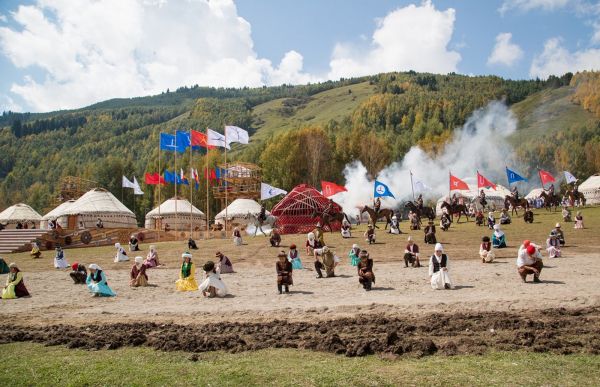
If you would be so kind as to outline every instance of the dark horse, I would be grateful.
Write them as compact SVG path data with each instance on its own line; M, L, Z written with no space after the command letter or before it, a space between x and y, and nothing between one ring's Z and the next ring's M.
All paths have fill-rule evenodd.
M346 214L342 212L331 214L320 212L316 209L315 209L310 217L315 218L319 218L322 226L324 230L326 225L329 228L330 232L333 232L333 227L332 229L331 223L336 221L342 223L345 218L350 224L350 221Z
M560 198L556 195L554 194L551 198L550 196L547 192L543 191L542 191L539 197L544 199L544 206L549 212L553 206L554 207L554 211L557 211L557 209L560 205Z
M577 206L585 206L586 204L586 200L584 195L581 191L576 194L574 193L572 189L567 192L568 196L571 204L571 206L575 206L577 203Z
M463 204L458 204L452 205L445 201L441 204L441 208L446 208L451 216L451 221L453 222L454 215L458 214L457 224L459 221L460 223L461 215L464 214L468 223L469 217L467 210L467 207Z
M427 207L425 206L421 209L418 208L413 202L409 201L407 201L404 206L417 215L418 219L420 220L422 216L426 217L430 220L434 220L436 216L434 211L431 207Z
M517 207L521 207L525 210L529 209L529 204L527 200L523 198L521 198L518 200L514 197L510 195L506 195L504 201L505 205L505 209L512 208L511 214L516 214L517 217L518 215Z
M378 219L385 218L386 220L385 229L387 229L387 224L391 223L391 219L394 214L394 211L390 209L380 209L378 213L376 214L374 209L370 208L370 207L365 205L361 211L361 216L364 212L368 212L371 220L371 224L377 228L376 223Z

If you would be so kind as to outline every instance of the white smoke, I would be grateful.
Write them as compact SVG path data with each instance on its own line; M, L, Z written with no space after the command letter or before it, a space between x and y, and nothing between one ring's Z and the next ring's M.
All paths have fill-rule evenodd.
M411 148L402 161L393 163L382 170L377 177L377 180L387 185L396 198L382 198L382 206L396 208L404 201L412 199L410 171L413 175L413 182L420 181L431 189L422 193L424 198L436 201L440 197L448 194L449 180L449 172L471 184L476 184L476 170L493 182L506 185L505 165L514 165L513 149L505 139L517 129L517 119L503 102L495 101L474 112L467 120L463 127L456 129L452 139L436 158L432 158L416 145ZM352 215L358 214L358 209L367 204L372 206L374 182L368 178L367 170L359 160L346 165L343 173L346 180L345 186L348 191L336 195L333 199L342 206L345 212Z

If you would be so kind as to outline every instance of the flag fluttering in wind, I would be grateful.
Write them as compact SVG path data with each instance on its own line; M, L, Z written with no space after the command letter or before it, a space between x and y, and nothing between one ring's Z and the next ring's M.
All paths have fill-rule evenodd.
M389 197L396 198L390 190L388 186L381 182L376 180L374 184L374 196L375 198L380 197Z
M160 133L160 149L162 150L175 151L183 151L178 149L176 135L169 134L165 133Z
M172 184L174 184L176 181L175 175L176 175L173 171L173 173L167 170L165 170L164 173L164 179L165 183Z
M509 185L516 182L520 181L524 181L527 182L528 180L516 172L512 170L511 170L506 167L506 171Z
M130 181L127 177L123 176L122 177L122 187L125 188L135 188L134 185L134 183Z
M249 142L249 135L247 131L243 129L236 126L225 126L225 134L227 142L228 147L231 143L235 143L248 144Z
M477 171L477 175L478 189L483 188L491 188L495 190L497 189L496 185L489 180L478 172Z
M566 171L564 171L565 181L566 179L567 184L574 183L576 183L578 179L572 174L570 172Z
M265 183L261 183L261 201L269 199L277 196L283 194L284 196L288 192L284 190L270 185Z
M141 189L141 188L135 176L134 175L133 182L133 187L132 187L134 190L134 195L143 195L144 193Z
M191 143L194 149L204 148L209 149L214 149L214 146L212 146L208 145L207 141L207 137L204 133L193 130L191 130Z
M207 129L207 144L213 146L218 147L222 147L228 149L230 149L229 144L227 143L224 135L217 132L211 129Z
M449 180L450 187L450 191L455 190L468 190L470 189L467 184L462 180L450 174L450 182Z
M145 176L145 184L148 185L153 185L164 184L165 182L164 178L157 173L146 173Z
M423 182L419 180L414 180L413 185L414 191L418 192L422 192L431 191L431 187L428 186Z
M347 191L348 190L344 187L331 182L321 181L322 194L326 197L328 198L338 193Z
M550 183L555 182L555 178L548 172L540 169L539 172L540 179L542 183L543 186L548 183Z
M184 152L187 148L191 146L191 137L189 132L187 131L176 131L176 151L180 152Z

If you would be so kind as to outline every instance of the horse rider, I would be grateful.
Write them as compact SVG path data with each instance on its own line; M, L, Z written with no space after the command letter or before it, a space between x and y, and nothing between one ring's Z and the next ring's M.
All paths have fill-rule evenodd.
M419 195L416 201L417 207L421 212L423 209L423 201L422 194L419 194Z
M451 202L452 206L454 206L458 205L458 198L455 192L452 196Z
M486 195L483 189L481 191L480 189L479 198L480 204L485 207L487 204Z
M266 209L264 204L262 204L261 207L260 212L258 218L258 219L261 223L265 221L266 221Z
M381 201L379 197L377 197L374 201L374 211L376 215L378 214L381 206Z
M550 198L553 198L555 193L555 189L554 184L551 184L549 188L546 190Z
M576 182L573 185L572 193L575 200L577 200L579 199L579 195L578 186Z
M323 215L333 215L334 211L334 201L331 199L330 198L328 204L323 213Z
M518 203L519 199L519 194L518 189L515 185L511 190L511 195Z

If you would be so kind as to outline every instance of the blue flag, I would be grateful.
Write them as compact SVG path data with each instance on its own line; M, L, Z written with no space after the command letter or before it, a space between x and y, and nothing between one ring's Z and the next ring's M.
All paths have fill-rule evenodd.
M162 150L175 151L181 152L185 151L185 148L181 148L179 143L178 136L170 134L164 133L160 133L160 149Z
M165 170L164 173L164 177L165 183L172 184L174 184L176 180L175 179L176 173L172 173L167 170Z
M506 171L509 185L516 182L521 181L526 181L528 180L517 173L511 170L506 167Z
M181 131L177 131L176 134L176 151L180 152L184 152L190 145L191 147L191 141L190 134L189 132Z
M395 197L389 189L388 186L376 180L374 186L374 197L390 197L395 198Z

